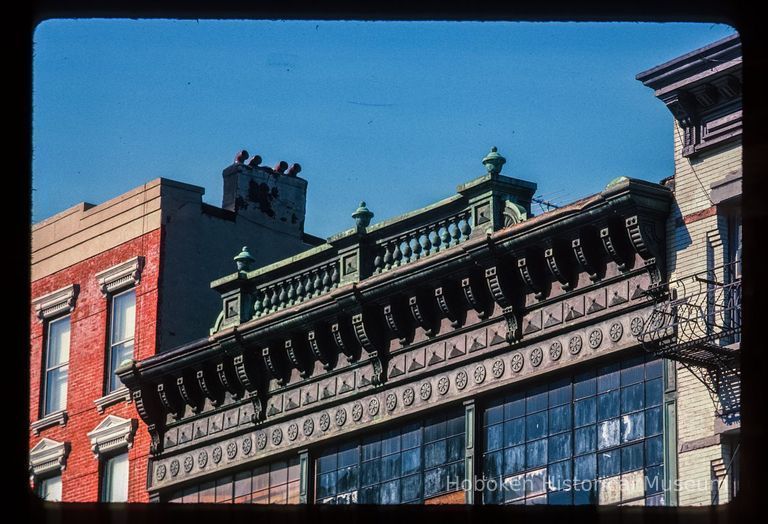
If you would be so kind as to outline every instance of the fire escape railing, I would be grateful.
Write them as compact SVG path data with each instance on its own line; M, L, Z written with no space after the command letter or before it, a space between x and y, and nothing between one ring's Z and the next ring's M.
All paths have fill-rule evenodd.
M656 356L679 362L694 373L707 387L723 413L738 410L739 400L739 354L738 343L741 337L741 282L738 261L668 282L668 286L659 286L653 294L657 304L638 335L643 348Z

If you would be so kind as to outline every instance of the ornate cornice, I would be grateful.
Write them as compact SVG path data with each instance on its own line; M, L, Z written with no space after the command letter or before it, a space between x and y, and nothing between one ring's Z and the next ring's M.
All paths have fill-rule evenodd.
M74 309L79 291L79 284L73 284L32 300L32 305L40 321L71 313Z
M35 482L38 477L51 473L53 471L62 471L66 469L67 458L71 448L69 442L58 442L48 438L44 438L30 450L29 459L29 471L32 482Z
M134 286L140 282L141 274L144 264L144 256L138 256L100 272L95 275L101 291L105 296L127 287Z
M108 415L105 419L100 422L94 429L87 433L91 445L91 449L97 459L101 457L105 453L124 448L128 449L132 448L134 435L138 425L136 419L126 419L112 415Z

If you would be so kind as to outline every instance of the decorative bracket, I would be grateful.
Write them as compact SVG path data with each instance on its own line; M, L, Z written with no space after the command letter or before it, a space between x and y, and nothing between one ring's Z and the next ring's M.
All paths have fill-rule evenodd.
M611 236L609 227L604 227L599 230L599 235L606 253L609 255L610 259L616 263L618 269L623 272L628 270L628 262L619 251L617 246Z
M492 266L492 267L485 269L485 278L491 295L496 303L503 308L511 307L511 299L507 295L502 285L501 276L497 266Z
M321 331L311 330L307 333L307 343L310 350L317 360L322 363L324 369L327 370L331 369L332 365L331 359L329 358L324 349L325 344L318 339L320 336Z
M363 313L359 313L352 316L352 325L355 336L362 349L364 349L368 354L377 353L377 348L367 330L363 320Z
M528 289L534 293L534 297L538 300L544 299L545 291L534 278L531 270L525 257L517 258L517 265L520 276Z
M180 396L185 403L191 407L193 413L199 413L203 406L203 402L201 396L192 391L193 386L196 382L185 382L184 377L183 376L176 379L176 385Z
M348 363L353 363L357 361L357 357L352 347L347 342L343 333L344 329L340 322L331 323L331 334L335 344L340 352L346 356Z
M435 288L434 295L436 299L437 305L442 315L448 319L454 329L460 327L460 322L457 308L456 308L454 299L448 288L442 286Z
M301 378L306 378L309 374L310 369L308 363L302 357L296 344L292 343L294 341L290 339L285 341L284 345L289 362L298 370Z
M625 224L631 243L636 253L642 257L645 265L651 277L651 286L654 287L662 283L663 279L662 270L663 250L659 247L663 245L659 237L657 224L653 221L649 219L642 219L636 215L626 219Z
M548 268L550 272L559 283L563 291L568 291L572 289L571 276L566 266L557 260L555 247L549 247L544 252L544 257Z
M166 384L162 383L157 385L157 393L161 403L167 412L171 414L177 420L183 416L184 410L184 404L180 397L176 388L172 388L166 387Z
M268 346L262 349L262 356L267 369L273 378L276 379L278 385L283 385L285 381L282 372L281 368L275 357Z
M223 396L220 389L216 387L215 383L207 380L204 368L196 371L195 376L197 380L198 386L202 392L210 401L212 406L217 407L220 405L223 400Z
M418 326L422 327L425 333L429 337L436 335L432 317L426 307L421 307L419 303L420 301L418 296L415 295L408 298L408 303L410 312L412 317Z
M238 380L230 376L228 366L223 362L216 363L216 374L220 383L223 387L225 391L229 392L234 400L239 400L242 396L244 391L236 380Z
M593 282L597 281L599 277L596 267L587 255L581 238L574 238L571 243L572 248L577 260L587 273L590 280Z
M398 339L401 345L406 345L408 336L404 322L397 313L397 308L391 302L383 307L383 314L386 326Z
M480 294L480 290L471 283L471 277L465 277L467 278L462 278L461 283L464 299L469 306L476 311L480 319L484 319L488 313L483 300Z

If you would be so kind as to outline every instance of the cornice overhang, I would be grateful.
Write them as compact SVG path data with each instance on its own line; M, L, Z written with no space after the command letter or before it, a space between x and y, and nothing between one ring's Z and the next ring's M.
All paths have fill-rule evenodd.
M626 179L597 194L506 228L470 238L463 243L400 266L336 288L301 303L225 329L181 347L120 368L117 373L131 391L141 416L153 429L154 452L162 448L159 443L163 429L208 409L220 409L222 395L248 405L248 415L255 425L287 408L271 404L272 394L303 383L354 371L356 379L373 387L385 387L387 363L396 354L409 346L418 331L421 343L466 330L467 308L484 313L471 322L506 322L508 343L517 343L532 327L521 323L522 316L529 310L581 291L571 275L582 271L573 239L584 241L586 256L598 265L613 264L613 282L631 267L632 259L641 261L632 274L645 267L652 283L661 281L664 268L664 225L673 195L666 187L638 180ZM242 275L234 280L247 287L247 277ZM525 258L525 273L517 265Z

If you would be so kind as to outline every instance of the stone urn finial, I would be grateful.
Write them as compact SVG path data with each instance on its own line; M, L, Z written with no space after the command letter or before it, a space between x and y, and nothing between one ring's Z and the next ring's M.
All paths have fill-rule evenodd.
M247 246L243 246L241 252L233 258L237 265L237 271L249 271L255 261L255 260L249 252Z
M506 161L504 157L497 152L497 147L494 146L486 157L483 158L482 162L485 166L488 172L493 175L501 173L502 167Z
M358 231L364 231L369 225L374 213L369 210L366 206L365 201L361 201L359 206L351 216L355 220Z

